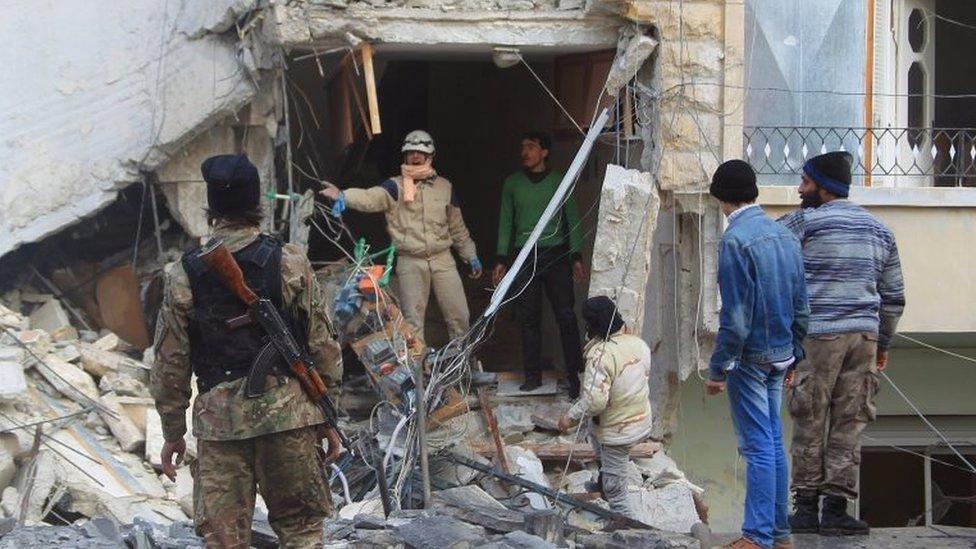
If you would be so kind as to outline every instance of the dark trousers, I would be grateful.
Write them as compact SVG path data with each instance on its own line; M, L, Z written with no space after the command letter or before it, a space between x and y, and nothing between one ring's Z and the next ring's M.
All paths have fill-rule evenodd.
M579 386L579 374L584 369L579 329L574 309L575 302L571 256L566 246L539 249L533 277L533 258L531 254L513 285L513 292L522 292L516 300L516 312L521 325L523 359L527 374L540 375L542 370L541 351L541 340L542 296L544 291L550 304L559 329L566 370L570 384Z

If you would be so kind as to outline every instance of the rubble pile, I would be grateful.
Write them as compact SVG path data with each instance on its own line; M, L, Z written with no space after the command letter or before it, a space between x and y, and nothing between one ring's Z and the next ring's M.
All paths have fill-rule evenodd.
M175 484L162 477L159 456L163 440L160 421L147 387L153 349L142 352L106 329L98 333L73 326L67 307L53 295L13 291L0 307L0 548L51 543L82 547L202 547L192 528L192 479L186 464L179 470ZM499 396L479 402L469 399L463 412L430 427L432 501L425 510L407 509L421 506L419 483L409 472L402 474L394 509L385 517L370 460L347 457L333 471L331 481L337 517L324 527L328 547L535 547L578 546L698 547L698 541L686 535L705 518L700 501L701 489L691 483L655 442L637 446L634 452L631 492L641 511L640 521L661 530L620 530L607 534L608 517L554 503L553 498L445 458L445 452L454 452L549 489L601 506L597 455L590 444L554 431L554 422L570 403L557 395ZM403 456L393 417L354 412L344 423L347 432L366 432L375 420L377 453ZM259 498L255 524L255 546L275 546L264 505ZM354 400L371 393L364 380L345 385L343 394ZM481 374L481 387L503 383L492 374ZM188 433L188 461L195 457L195 442ZM373 401L359 408L370 411Z

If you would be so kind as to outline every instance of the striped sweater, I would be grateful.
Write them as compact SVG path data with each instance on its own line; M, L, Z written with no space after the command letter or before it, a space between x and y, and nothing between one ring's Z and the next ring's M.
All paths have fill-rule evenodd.
M905 305L904 285L896 242L890 230L866 209L846 199L836 199L816 208L798 209L777 220L794 232L801 242L811 314L808 333L812 335L854 332L877 332L880 349L888 348Z

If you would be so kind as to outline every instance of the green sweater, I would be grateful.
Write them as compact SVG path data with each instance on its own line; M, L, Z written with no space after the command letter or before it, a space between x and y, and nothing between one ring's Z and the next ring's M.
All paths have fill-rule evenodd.
M497 251L499 258L507 258L511 250L511 241L514 233L514 249L520 248L524 245L563 178L564 174L554 171L537 183L533 183L523 171L519 171L506 178L503 185L499 221ZM570 195L559 214L553 216L538 242L539 248L548 248L568 243L570 250L578 257L582 240L579 214L574 198Z

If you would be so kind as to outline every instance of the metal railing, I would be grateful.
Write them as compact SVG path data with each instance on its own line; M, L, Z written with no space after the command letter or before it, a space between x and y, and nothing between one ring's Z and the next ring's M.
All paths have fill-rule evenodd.
M942 186L976 186L976 128L895 128L785 127L744 127L744 157L755 169L760 176L782 176L799 174L807 159L828 151L845 150L853 155L853 173L858 184L870 179L898 178L897 185Z

